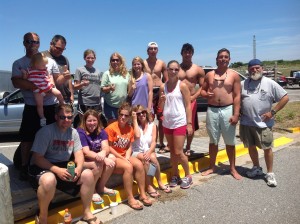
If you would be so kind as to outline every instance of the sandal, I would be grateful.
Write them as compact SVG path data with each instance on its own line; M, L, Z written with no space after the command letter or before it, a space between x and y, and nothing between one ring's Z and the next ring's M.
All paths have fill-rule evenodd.
M187 148L184 153L186 156L191 156L191 150Z
M141 205L137 200L136 203L132 204L128 203L129 207L135 210L143 210L143 205Z
M104 201L98 193L94 193L92 197L92 199L93 203L98 204L98 205L104 203Z
M151 192L147 192L148 195L153 198L157 198L161 196L157 191L153 191Z
M164 145L164 144L162 145L161 145L157 153L161 154L170 152L169 148L167 148L169 147Z
M96 220L97 222L97 218L95 215L94 217L89 219L84 219L83 217L79 220L85 222L89 224L93 223L91 222L97 223ZM103 224L103 223L101 220L99 224Z
M168 185L164 185L166 186L164 188L160 188L160 187L158 188L166 193L172 193L172 191Z
M100 192L100 194L105 195L111 196L115 196L117 193L115 190L107 188L106 191L102 192Z
M151 206L152 204L151 200L147 198L139 198L139 199L143 204L145 206Z

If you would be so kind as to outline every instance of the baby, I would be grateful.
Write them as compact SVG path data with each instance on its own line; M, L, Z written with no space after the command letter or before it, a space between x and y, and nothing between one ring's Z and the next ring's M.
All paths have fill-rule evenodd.
M41 127L46 125L46 119L44 115L43 104L43 99L46 94L51 93L55 96L56 96L59 101L60 104L64 104L64 100L62 95L60 91L57 89L55 87L53 79L48 73L46 66L48 62L48 60L46 56L42 53L38 53L34 55L33 55L31 59L30 67L27 72L23 72L23 79L26 79L32 82L36 85L37 89L33 90L34 96L36 103L37 108L37 112L40 118L40 125Z

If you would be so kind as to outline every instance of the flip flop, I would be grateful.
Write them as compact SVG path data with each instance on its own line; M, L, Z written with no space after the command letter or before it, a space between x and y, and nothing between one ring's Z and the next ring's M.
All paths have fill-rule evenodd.
M172 193L172 191L168 185L164 185L166 186L164 188L160 188L160 187L158 188L166 193Z
M100 194L105 195L111 196L115 196L117 193L115 190L111 189L107 189L107 191L105 192L100 192Z
M82 218L79 220L87 223L90 224L93 222L95 222L96 224L97 218L95 215L93 218L87 219ZM103 223L101 220L99 224L103 224Z
M154 192L147 192L148 195L153 198L157 198L161 196L157 191L152 191Z
M144 206L148 206L147 207L152 205L152 203L150 199L146 198L139 198L139 199L143 204Z
M98 205L104 203L104 201L98 193L94 193L92 197L92 199L93 203L98 204Z
M143 206L137 201L135 202L137 203L131 204L128 203L129 207L135 210L143 210Z
M158 151L157 153L161 154L170 152L169 148L167 147L169 146L162 145Z

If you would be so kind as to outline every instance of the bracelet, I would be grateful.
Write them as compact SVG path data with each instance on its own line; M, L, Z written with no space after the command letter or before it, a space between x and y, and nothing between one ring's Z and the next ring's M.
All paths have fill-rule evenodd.
M192 122L188 122L187 125L190 125L188 124L192 125Z

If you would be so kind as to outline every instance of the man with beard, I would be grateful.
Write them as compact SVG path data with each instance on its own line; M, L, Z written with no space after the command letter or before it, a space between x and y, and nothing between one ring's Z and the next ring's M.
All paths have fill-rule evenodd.
M252 178L259 175L263 175L263 171L259 164L258 153L256 147L264 150L264 155L267 169L267 173L265 176L268 186L276 188L277 184L273 170L273 154L272 150L273 138L272 127L274 124L274 120L275 114L285 106L289 99L286 91L278 84L274 81L266 77L263 77L263 70L261 61L257 59L253 59L248 64L249 77L242 82L241 101L240 137L246 147L248 147L250 157L253 163L253 168L246 173L247 176ZM278 102L274 107L273 102Z
M29 32L24 35L23 40L23 44L25 48L26 54L22 57L14 62L12 66L12 76L11 80L15 88L20 88L24 99L25 103L21 125L19 133L21 140L20 146L21 152L21 163L22 165L20 173L20 179L25 180L28 178L27 171L31 147L35 137L36 132L40 129L40 119L37 112L35 99L34 98L33 91L37 89L34 83L28 80L22 78L22 73L28 71L30 64L32 56L37 53L40 45L40 40L39 35L33 32ZM58 67L56 63L52 58L48 58L47 70L50 76L53 76L56 85L60 85L71 77L68 71L60 75ZM56 97L51 94L47 94L43 100L44 110L45 116L47 120L47 124L55 122L54 112L55 106L58 102Z
M50 47L49 50L43 51L43 52L46 56L55 60L59 68L61 75L65 72L69 72L70 70L70 65L68 59L62 54L65 49L66 51L66 46L67 42L64 36L60 35L55 35L52 39L50 43ZM68 103L73 104L74 100L74 88L72 83L72 79L68 79L70 80L66 80L63 84L57 86L58 89L62 94L66 103Z
M208 99L208 106L206 120L206 126L208 134L210 138L209 149L210 161L210 165L208 170L202 173L204 177L216 171L216 167L215 164L218 151L218 144L221 134L222 134L226 147L226 151L229 159L230 167L230 172L233 177L238 180L242 178L235 168L235 137L236 125L239 119L240 109L240 95L241 87L239 74L228 68L230 60L230 50L223 48L218 51L216 61L217 69L206 74L200 95Z

